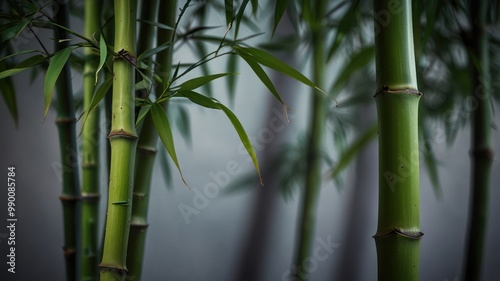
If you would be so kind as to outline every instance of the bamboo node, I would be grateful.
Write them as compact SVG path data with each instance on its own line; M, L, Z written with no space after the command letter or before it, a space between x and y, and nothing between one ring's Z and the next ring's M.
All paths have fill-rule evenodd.
M82 193L81 197L82 201L86 201L97 202L99 200L100 196L100 194L98 193Z
M137 140L138 138L139 137L135 134L130 132L128 132L122 129L118 130L120 131L111 131L109 135L108 134L108 139L114 138L116 137L120 137L129 138Z
M60 125L72 123L76 122L76 118L74 117L66 117L68 118L63 117L59 117L55 119L55 123L58 125Z
M145 146L138 146L137 149L138 152L144 155L156 155L157 151L157 149L153 147Z
M393 235L397 235L412 239L422 239L420 238L424 235L422 232L418 231L405 230L396 228L392 228L391 230L380 232L378 232L372 237L376 239L378 238L382 238L387 237Z
M128 271L128 270L124 265L123 267L121 266L109 264L102 263L98 265L99 269L99 271L109 271L117 273L123 275L121 276L125 276Z

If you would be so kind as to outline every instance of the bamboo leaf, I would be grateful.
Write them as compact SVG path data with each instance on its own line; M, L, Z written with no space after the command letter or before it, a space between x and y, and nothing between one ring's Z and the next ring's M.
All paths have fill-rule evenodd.
M332 171L331 176L332 178L336 178L348 165L355 157L359 151L373 139L377 136L378 131L377 124L374 124L367 130L349 147L342 153L336 166Z
M161 169L164 180L168 190L169 189L170 189L172 185L172 176L170 168L170 165L167 158L167 155L164 149L161 149L159 152L159 157L158 161L160 161Z
M194 78L183 83L179 86L179 91L184 91L193 90L206 84L214 80L224 76L233 75L233 73L219 73L221 74L217 74L205 76Z
M293 68L277 58L266 52L258 49L249 47L249 48L238 46L234 46L235 51L240 55L246 55L254 60L258 63L282 73L304 84L316 89L325 94L325 92L319 88L310 80L298 71Z
M373 59L375 55L375 51L374 46L370 46L363 48L359 51L351 56L351 57L346 63L343 67L338 77L334 82L331 87L331 93L337 93L343 88L345 84L352 76L355 72L367 66L368 63Z
M158 132L158 134L163 144L167 151L177 168L180 174L180 176L185 185L188 186L186 182L183 177L182 172L179 165L175 149L173 137L169 121L165 112L163 108L157 103L153 103L150 112L155 126Z
M44 86L45 108L44 113L44 117L47 115L51 100L55 84L72 51L72 48L66 48L61 51L55 54L51 59L46 73Z
M235 92L237 76L235 75L230 75L227 80L227 84L230 102L232 105L234 102ZM227 61L227 65L226 69L231 73L235 73L237 72L238 64L237 56L232 55L230 55Z
M220 109L220 108L216 102L212 99L195 92L191 91L181 91L183 92L179 92L179 96L183 96L187 98L193 102L199 105L207 108L216 109Z
M99 46L100 52L100 61L98 67L96 71L95 77L95 81L94 85L96 85L98 81L98 75L100 71L104 65L106 61L107 55L107 45L105 41L104 36L101 35L100 38L100 48Z
M170 47L170 43L168 42L152 49L147 50L140 54L137 59L138 62L142 62L143 61L147 58L151 57L156 54L160 52L169 48Z
M179 106L178 108L178 112L176 120L176 124L178 129L188 146L191 146L192 141L191 140L191 133L190 118L188 113L185 107L183 106Z
M225 106L215 99L206 97L198 93L191 91L185 91L178 94L181 96L183 96L189 99L195 103L204 107L222 110L226 115L232 124L244 146L252 160L258 174L261 185L263 185L262 177L260 171L259 165L257 159L256 154L246 132L238 119L230 109Z
M274 36L276 29L282 17L285 12L288 5L288 0L277 0L276 2L274 18L274 22L272 36Z
M235 35L234 37L235 39L236 40L238 36L240 24L241 24L241 20L243 19L244 15L244 11L249 1L250 0L244 0L241 5L236 16L236 20Z
M231 110L220 103L218 103L220 109L224 112L231 122L233 126L237 132L239 137L247 151L252 160L259 177L260 183L263 186L263 182L259 166L257 159L256 154L250 140L247 135L246 132L238 119Z
M3 79L0 84L0 89L2 96L9 111L9 112L13 119L15 123L16 128L18 128L18 114L16 98L15 94L15 90L11 77L6 77L8 78Z
M145 105L141 107L137 117L136 124L136 128L139 125L149 111L150 111L151 107L150 105Z
M271 80L266 73L259 64L255 62L252 58L242 53L240 56L245 60L262 82L271 92L275 97L277 99L284 105L286 105L285 104L275 87Z
M228 27L230 26L233 19L234 12L233 1L234 0L225 0L225 8L226 20L226 24Z
M112 85L113 81L113 77L109 76L103 83L96 88L88 108L85 109L85 115L82 123L82 127L80 132L80 136L81 134L91 111L95 109L100 102L108 92Z
M138 21L153 25L154 26L158 28L172 31L176 30L174 28L164 24L157 22L147 21L149 20L138 19Z
M258 10L258 0L251 0L252 8L252 14L255 15L256 15L256 14Z
M48 59L45 56L41 55L36 55L29 58L28 58L17 65L13 68L5 70L1 72L0 73L0 79L2 79L13 75L23 71L31 67L42 63Z
M40 51L36 50L22 50L13 54L8 55L4 57L2 57L0 58L0 62L11 57L32 53L37 53Z

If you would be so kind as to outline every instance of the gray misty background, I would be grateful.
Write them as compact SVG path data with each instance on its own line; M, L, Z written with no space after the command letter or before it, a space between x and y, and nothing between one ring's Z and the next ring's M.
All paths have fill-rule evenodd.
M251 214L255 199L276 186L266 185L261 189L255 176L255 186L241 192L228 193L222 185L220 193L206 202L197 215L190 215L188 224L179 209L182 204L195 208L196 194L207 184L216 182L211 175L227 170L228 163L237 167L236 173L229 178L230 185L254 170L246 155L241 152L239 138L223 114L188 105L191 120L192 144L186 145L177 130L174 131L179 160L185 177L193 191L189 191L181 182L176 170L172 170L173 186L168 190L161 174L160 165L156 166L151 195L148 236L144 266L144 280L234 280L242 256ZM4 102L0 102L0 167L4 184L0 189L0 280L63 280L62 231L61 205L58 197L61 190L58 141L53 109L43 123L43 75L30 84L30 72L26 71L14 77L19 111L19 129L15 128ZM317 212L316 240L328 240L339 245L311 274L311 280L339 280L339 271L345 271L350 280L376 280L376 251L372 236L376 231L378 197L377 144L375 140L362 151L357 160L344 174L344 187L338 190L332 181L324 181ZM436 141L435 152L440 162L439 170L442 187L442 199L436 199L425 169L421 166L421 228L424 233L421 250L420 280L455 281L461 276L469 199L469 129L467 125L459 134L453 146L449 148L444 142ZM300 197L296 192L291 200L275 199L269 234L261 280L280 280L289 267L294 253L297 208ZM241 62L235 104L231 107L243 124L248 134L258 140L261 133L269 129L271 118L279 118L282 109L279 103L272 101L268 92L247 66ZM496 128L494 134L495 157L491 182L488 228L484 264L484 280L500 280L500 223L498 217L500 210L500 165L498 159L500 152L500 134ZM275 132L257 150L260 160L273 147L287 141L295 141L305 128L310 90L287 78L281 78L279 87L290 91L286 96L291 105L291 123L282 123L285 130ZM16 275L7 274L6 213L7 193L6 178L9 165L16 166L16 212L18 220L16 230ZM376 117L373 99L356 119L364 125ZM216 97L224 103L229 104L225 81L218 81L213 88ZM104 210L107 179L103 169L101 174L102 210ZM226 64L222 61L211 65L212 72L223 72ZM76 92L81 88L80 75L73 71ZM41 36L49 46L51 34L42 32ZM264 174L272 174L273 167L260 163L268 169ZM105 144L107 132L103 131L100 140ZM224 22L223 15L214 15L214 19ZM500 117L495 114L495 125L500 124ZM34 38L28 38L27 47L34 43ZM308 72L308 64L297 65ZM72 27L81 31L77 21ZM190 53L180 55L189 59ZM353 254L349 249L357 249Z

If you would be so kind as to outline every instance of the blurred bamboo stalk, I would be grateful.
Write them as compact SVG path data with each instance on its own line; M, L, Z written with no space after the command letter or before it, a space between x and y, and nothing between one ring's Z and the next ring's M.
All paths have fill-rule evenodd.
M58 128L60 153L62 166L62 182L63 188L60 198L63 208L64 234L64 242L63 249L65 258L66 274L66 280L78 280L78 256L80 253L79 241L80 219L80 192L79 173L76 136L76 121L72 90L70 65L66 64L63 69L59 78L56 83L57 99L58 99L56 124ZM64 29L58 28L54 28L55 48L56 52L64 49L69 46L69 41L64 39L70 38L68 34ZM56 14L56 22L62 26L69 27L68 4L61 4L60 9Z
M491 89L490 60L490 50L487 18L488 14L488 0L470 1L471 32L466 40L468 49L469 59L473 89L471 95L477 103L477 108L472 112L471 141L470 155L471 159L471 194L469 214L469 223L467 246L465 256L465 280L470 281L481 280L488 210L488 201L491 172L493 162L492 123ZM476 60L479 64L474 63Z

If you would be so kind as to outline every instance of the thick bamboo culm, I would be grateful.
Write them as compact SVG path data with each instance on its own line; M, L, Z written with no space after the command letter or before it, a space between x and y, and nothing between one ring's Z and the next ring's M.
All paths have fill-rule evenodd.
M137 140L134 111L135 106L134 99L135 73L133 64L136 60L135 47L136 1L132 0L121 0L114 3L115 17L115 33L114 50L116 54L113 64L114 77L113 86L112 114L111 131L108 137L110 142L111 154L107 212L105 231L103 254L102 260L99 266L101 281L116 280L125 280L127 270L126 260L130 223L134 169Z
M377 86L375 97L377 108L379 132L379 215L377 232L374 236L377 248L378 270L378 280L394 281L398 280L417 281L418 277L420 253L420 241L423 234L420 231L420 207L419 196L420 190L419 173L418 126L418 107L421 94L417 88L416 72L413 39L411 1L407 0L395 2L391 0L374 0L374 13L386 20L381 23L375 20L376 60Z

